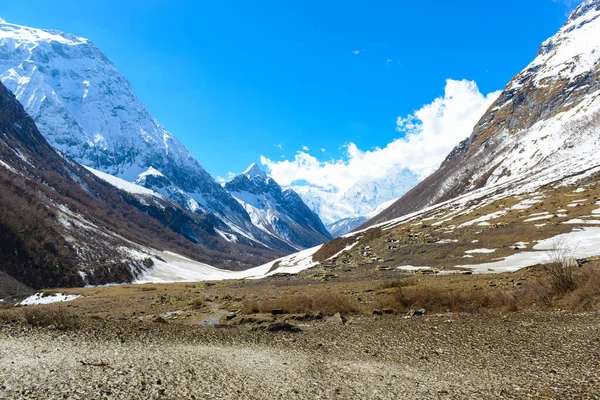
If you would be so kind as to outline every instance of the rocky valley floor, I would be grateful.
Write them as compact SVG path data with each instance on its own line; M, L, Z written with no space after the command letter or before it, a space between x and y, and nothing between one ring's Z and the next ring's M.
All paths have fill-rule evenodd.
M45 328L29 329L4 326L0 332L0 398L195 398L199 399L334 398L392 399L405 398L600 398L600 316L596 313L516 313L509 316L475 316L444 314L407 319L396 316L350 318L345 326L330 320L301 324L302 333L254 331L242 326L227 329L210 327L181 330L181 325L137 330L127 325L107 325L97 329L64 332Z
M293 399L516 398L600 398L600 314L598 310L598 261L589 261L574 272L575 289L559 294L551 290L544 267L534 267L507 274L438 276L419 273L397 276L398 272L381 271L370 280L339 279L324 281L287 277L240 281L134 285L62 290L82 297L69 302L25 307L7 307L0 311L0 398L31 398L113 399L130 398L263 399L280 398Z

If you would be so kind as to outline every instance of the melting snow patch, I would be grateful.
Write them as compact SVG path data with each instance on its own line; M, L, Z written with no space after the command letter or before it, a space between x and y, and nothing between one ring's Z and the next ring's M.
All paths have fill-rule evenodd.
M434 243L437 244L445 244L454 243L458 242L458 239L443 239L436 242Z
M542 215L546 215L550 213L548 212L541 212L539 213L534 213L530 214L530 217L540 216Z
M396 269L410 271L428 270L431 268L427 266L418 266L406 265L404 266L397 266Z
M593 210L592 213L593 214L597 214L595 215L600 214L600 209L595 209L597 210Z
M486 273L492 270L495 272L511 272L526 267L546 262L549 260L556 251L557 244L563 243L570 244L567 250L573 253L573 258L582 258L600 255L600 246L597 245L600 241L600 228L596 227L586 227L586 228L575 230L569 233L563 234L544 240L540 241L529 251L521 252L507 257L503 260L494 262L471 265L458 266L456 267L467 268L480 273ZM565 249L557 249L561 252Z
M581 187L576 189L572 192L575 193L581 193L586 191L586 189L585 188L581 188Z
M586 224L595 225L600 224L600 221L596 220L588 220L576 219L572 219L562 223L565 224Z
M77 295L73 295L58 293L50 295L46 295L44 292L39 292L25 299L16 305L27 306L35 305L48 304L58 302L64 302L74 300L82 296Z
M518 242L513 245L513 248L518 249L525 249L529 246L526 246L530 243L529 242L525 242L521 241L522 242Z
M487 254L492 253L496 251L496 249L492 249L482 248L481 249L477 249L469 250L465 251L466 254Z
M510 207L510 210L522 210L527 209L531 207L535 204L541 201L541 199L533 198L529 199L527 199L520 202Z
M544 216L539 216L531 218L526 219L522 222L530 222L542 220L546 219L553 218L553 215L542 215Z
M506 214L507 212L506 210L503 210L485 215L470 221L468 221L458 226L458 228L460 228L470 226L477 223L477 224L482 225L481 223L486 222L492 219L498 218ZM488 224L482 224L485 225L490 225Z

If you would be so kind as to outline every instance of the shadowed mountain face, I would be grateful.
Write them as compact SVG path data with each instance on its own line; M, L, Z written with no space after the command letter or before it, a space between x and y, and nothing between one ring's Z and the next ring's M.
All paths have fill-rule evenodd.
M225 225L215 216L189 212L166 198L148 190L135 193L117 189L67 157L56 152L43 137L15 97L4 85L0 84L0 259L0 270L21 282L36 288L56 286L76 286L130 281L153 266L150 257L144 256L143 249L148 247L177 252L199 261L231 269L243 269L272 259L281 254L268 249L251 247L253 241L234 243L223 238L216 232Z
M279 184L265 174L256 164L252 164L246 171L225 184L225 189L229 191L245 209L249 214L254 225L279 238L296 250L321 244L332 238L320 219L314 212L309 209L296 192L291 189L282 190Z
M470 137L461 142L447 157L438 170L422 182L382 213L368 221L363 227L371 226L453 198L475 189L507 182L518 177L564 163L561 173L567 176L580 168L580 163L566 161L573 158L591 157L600 150L593 126L589 120L598 119L596 101L600 88L600 0L586 0L573 12L559 32L542 44L536 58L521 72L512 79L499 97L479 121Z

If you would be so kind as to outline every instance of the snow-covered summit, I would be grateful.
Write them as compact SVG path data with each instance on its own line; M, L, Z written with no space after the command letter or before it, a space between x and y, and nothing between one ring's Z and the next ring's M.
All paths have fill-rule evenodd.
M459 144L448 156L439 169L382 213L370 220L368 224L374 224L416 211L423 208L455 198L476 189L495 186L517 181L517 177L530 177L548 170L557 171L556 179L579 173L585 168L592 168L600 164L600 141L599 137L600 103L600 0L587 0L577 7L557 33L542 43L534 60L512 79L476 125L470 137Z
M232 179L223 186L229 191L244 208L248 213L253 223L265 232L281 239L295 249L311 247L322 243L332 238L331 237L318 216L308 208L297 193L290 189L283 190L279 184L253 163L241 174Z
M9 23L0 17L0 40L13 40L15 46L16 46L26 43L30 45L34 45L38 42L44 41L49 43L54 42L70 45L84 44L89 42L87 39L55 30L46 30L34 28Z
M258 167L256 163L252 163L242 174L246 176L250 179L257 178L267 179L267 175L263 170Z
M565 24L556 34L542 43L537 56L525 70L535 71L535 82L542 85L544 79L551 78L572 79L592 69L597 66L600 56L600 0L586 0L573 11ZM513 82L517 86L520 82Z
M143 186L176 202L191 211L215 215L234 231L242 231L248 237L264 244L271 240L255 227L243 207L215 181L175 137L156 121L135 93L127 80L110 60L89 40L58 31L32 28L0 22L0 79L15 95L35 121L40 131L52 146L76 161L94 169Z

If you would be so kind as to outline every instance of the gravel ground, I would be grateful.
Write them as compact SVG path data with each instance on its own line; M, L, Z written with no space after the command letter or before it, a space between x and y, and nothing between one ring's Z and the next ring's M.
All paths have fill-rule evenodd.
M158 398L235 399L305 399L502 398L600 398L600 317L599 313L578 314L556 313L518 313L501 316L436 315L406 319L400 316L353 317L344 326L331 320L298 324L302 333L253 331L249 325L227 328L204 327L194 328L165 324L105 325L73 331L7 326L0 326L0 398L141 399ZM82 365L81 360L94 363L109 362L108 366Z

